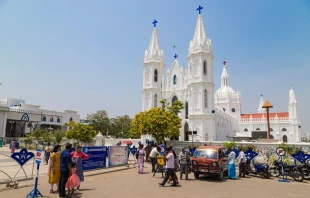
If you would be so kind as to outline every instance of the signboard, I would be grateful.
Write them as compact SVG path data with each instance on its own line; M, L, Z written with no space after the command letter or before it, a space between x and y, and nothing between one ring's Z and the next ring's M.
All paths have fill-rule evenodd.
M166 149L163 143L161 146L160 144L160 152L159 152L162 156L166 151Z
M41 162L43 157L43 153L42 150L37 150L35 157L36 162Z
M26 163L35 156L34 155L32 152L28 152L26 148L24 148L19 151L21 152L16 152L11 155L11 159L12 158L17 161L17 163L21 166L22 166Z
M110 146L109 151L109 166L114 166L127 165L128 163L128 147L126 146Z
M138 149L134 146L131 148L130 149L131 154L132 152L132 155L135 155Z
M83 160L83 170L90 170L94 169L105 168L106 166L107 148L108 147L102 146L90 146L88 147L83 147L83 152L89 156L89 159L85 160Z
M277 148L276 152L278 156L284 156L285 154L285 150L281 148Z

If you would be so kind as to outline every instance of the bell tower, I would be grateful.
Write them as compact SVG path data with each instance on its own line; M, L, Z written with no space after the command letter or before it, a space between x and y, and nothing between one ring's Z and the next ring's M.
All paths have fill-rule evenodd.
M154 27L153 30L149 46L147 50L145 51L143 69L143 81L142 98L142 111L149 110L151 108L155 108L159 106L159 102L161 98L161 90L164 77L165 66L164 61L164 53L159 44L158 35L156 26L158 22L155 20L152 22Z
M188 83L189 105L189 112L190 126L190 130L197 131L196 140L204 141L209 140L216 140L215 127L215 116L212 112L214 109L214 101L213 62L213 58L211 40L208 38L205 30L202 16L201 11L204 8L200 6L197 8L198 16L194 36L189 45L188 66Z

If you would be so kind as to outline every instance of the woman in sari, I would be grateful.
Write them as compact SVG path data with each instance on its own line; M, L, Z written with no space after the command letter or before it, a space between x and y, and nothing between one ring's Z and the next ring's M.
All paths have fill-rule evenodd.
M139 168L138 172L139 174L143 174L144 170L143 165L144 167L144 160L145 152L143 148L143 144L142 144L138 146L140 147L139 148L136 155L138 156L138 168Z
M16 142L14 138L11 142L11 153L13 154L15 152L16 146Z
M56 145L53 150L51 155L50 156L49 164L47 174L49 177L48 183L50 184L50 193L53 193L58 192L58 185L60 178L60 155L61 147L60 145ZM54 184L55 184L57 189L55 192L53 189Z
M88 155L82 152L82 146L77 146L77 150L69 154L72 156L72 161L76 163L76 173L78 176L80 180L80 182L83 182L84 180L83 167L82 162L83 160L87 160L89 157ZM80 187L80 186L78 186L77 189L78 192Z
M228 159L228 175L229 179L236 179L236 175L235 160L235 153L231 150L233 149L228 149L229 154Z

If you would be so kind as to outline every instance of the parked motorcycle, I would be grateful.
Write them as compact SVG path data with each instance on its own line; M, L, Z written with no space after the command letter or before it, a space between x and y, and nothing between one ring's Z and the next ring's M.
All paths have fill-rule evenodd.
M306 161L306 163L301 165L300 166L303 172L304 178L306 179L310 179L310 160Z
M287 177L288 176L292 177L295 181L302 182L304 178L304 175L302 166L298 165L300 166L292 165L288 165L284 163L280 163L279 161L274 161L273 165L275 166L271 168L270 167L270 172L273 177L278 177L283 175ZM283 173L282 171L283 169Z
M262 177L269 179L271 177L271 173L269 171L269 165L267 163L263 163L259 164L260 163L255 164L254 162L254 166L255 170L252 169L250 165L251 165L251 160L247 160L245 167L247 176L249 174L260 175Z

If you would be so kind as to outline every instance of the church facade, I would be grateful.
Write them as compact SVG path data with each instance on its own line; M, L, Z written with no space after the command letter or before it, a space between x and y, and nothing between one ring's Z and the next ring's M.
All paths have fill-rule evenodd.
M202 16L200 12L202 8L199 6L199 12L193 39L190 41L188 51L188 65L185 70L179 63L176 55L171 67L165 74L164 53L159 44L159 40L156 26L157 20L153 22L154 26L149 46L144 55L143 74L142 105L142 110L145 111L154 108L159 107L159 101L164 98L171 104L177 100L183 102L185 107L179 115L182 120L182 126L178 139L184 141L220 141L236 139L239 140L249 140L263 138L267 133L267 116L264 108L262 110L263 102L263 97L261 96L258 112L254 114L243 114L242 109L241 96L240 92L236 91L229 86L229 76L226 67L226 62L223 63L223 69L221 77L221 86L216 92L214 89L214 66L211 40L208 38L205 30ZM288 111L282 112L270 113L270 122L271 138L279 141L288 142L300 142L299 129L299 122L297 112L297 102L293 88L289 92L289 104ZM194 135L192 137L192 131L194 131Z

